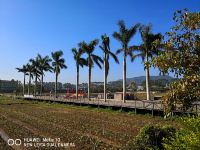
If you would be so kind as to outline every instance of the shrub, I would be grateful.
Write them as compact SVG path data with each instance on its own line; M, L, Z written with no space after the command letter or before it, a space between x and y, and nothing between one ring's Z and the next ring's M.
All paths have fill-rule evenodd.
M128 150L139 150L156 149L160 150L164 149L163 144L162 145L164 137L166 139L167 139L171 137L175 134L175 129L172 127L168 126L164 127L154 126L147 126L143 128L142 128L137 136L133 140L129 141L125 148L123 149Z
M200 148L200 115L196 117L185 117L181 119L181 123L185 126L184 127L177 131L173 137L166 139L164 139L164 148L168 149L169 150L199 150Z

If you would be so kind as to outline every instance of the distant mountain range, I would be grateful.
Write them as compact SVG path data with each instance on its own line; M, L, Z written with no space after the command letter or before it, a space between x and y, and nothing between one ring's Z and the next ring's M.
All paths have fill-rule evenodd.
M138 76L140 77L127 78L127 84L131 84L129 83L134 82L138 85L141 85L144 80L145 82L146 78L145 76ZM168 81L171 82L177 80L177 78L174 78L170 76L166 75L167 76L150 76L150 80L159 80L163 79ZM122 81L122 79L118 80L117 81ZM115 82L116 82L116 81L112 81Z
M167 80L165 81L163 82L165 83L170 83L178 79L176 78L174 78L170 76L166 75L167 76L150 76L150 80ZM144 76L137 76L139 77L127 78L127 85L132 84L130 83L135 82L137 86L142 84L142 82L146 80L146 77ZM115 87L122 87L122 79L118 79L120 80L112 81L108 82L108 86ZM66 83L62 85L64 86L63 87L64 89L69 88L75 88L75 84L67 83ZM92 82L92 85L95 86L103 86L104 84L104 82ZM87 83L82 83L78 86L81 88L87 88Z

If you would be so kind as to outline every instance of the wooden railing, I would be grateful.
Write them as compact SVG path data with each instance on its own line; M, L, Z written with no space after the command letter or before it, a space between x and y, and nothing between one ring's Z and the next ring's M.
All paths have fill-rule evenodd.
M135 112L136 113L138 109L142 110L140 109L151 111L152 115L154 115L154 112L157 111L163 112L163 105L161 101L162 100L126 100L125 104L122 100L107 99L106 101L102 100L104 99L92 98L90 100L87 98L79 97L79 99L78 100L74 98L66 98L63 96L56 97L52 96L48 96L42 95L44 96L28 97L20 97L28 100L32 100L49 101L53 102L78 104L87 105L103 106L108 107L117 107L133 109ZM173 112L178 113L176 112L183 113L200 113L200 102L197 102L193 103L191 108L186 111L181 110L181 104L176 104L176 106Z

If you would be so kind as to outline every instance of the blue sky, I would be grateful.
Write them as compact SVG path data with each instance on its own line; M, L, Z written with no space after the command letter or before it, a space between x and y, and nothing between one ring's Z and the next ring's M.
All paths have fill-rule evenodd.
M61 82L68 82L75 83L75 77L76 70L74 61L71 52L71 47L76 47L79 42L84 40L87 42L96 38L100 38L101 35L105 33L111 37L111 48L114 53L120 45L116 40L112 38L112 33L119 30L116 24L119 19L123 19L128 27L136 23L146 24L151 23L153 24L153 32L155 33L159 32L164 34L174 23L172 19L175 10L187 8L191 11L200 11L200 0L103 0L99 1L91 0L0 0L0 79L15 79L22 80L23 76L14 69L27 63L30 58L34 58L39 53L43 56L50 55L52 51L61 49L64 53L64 57L68 68L67 70L62 70L58 80ZM132 64L128 58L127 63L127 77L132 77L145 75L144 69L140 59L138 59ZM118 55L121 64L117 65L111 59L111 68L108 80L116 80L122 78L122 55ZM99 69L95 66L92 71L92 81L103 81L103 71ZM80 82L87 82L88 69L83 67L80 72ZM130 44L139 44L141 41L139 34L136 34L133 38ZM48 72L45 77L45 81L54 81L54 74ZM152 68L150 72L152 76L159 74L158 70ZM102 56L101 50L97 46L95 54Z

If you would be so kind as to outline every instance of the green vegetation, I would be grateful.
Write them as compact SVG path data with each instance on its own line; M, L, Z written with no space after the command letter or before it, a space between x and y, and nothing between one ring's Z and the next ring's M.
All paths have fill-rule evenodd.
M175 107L175 103L181 103L183 106L183 110L187 110L191 105L193 101L199 101L200 99L200 70L200 37L199 33L200 29L200 13L192 13L186 10L182 11L178 11L174 14L174 18L173 18L176 23L176 25L172 28L170 32L167 32L166 39L164 46L165 51L163 52L157 57L153 61L154 65L158 67L162 73L166 74L170 71L175 73L178 76L182 78L175 82L170 85L170 89L163 99L165 106L165 110L166 114L172 111Z
M177 128L175 128L171 126L162 126L164 127L158 126L146 126L141 129L138 135L128 142L125 148L123 149L130 150L145 150L149 149L164 150L164 149L169 150L199 150L200 148L199 141L200 143L200 116L195 117L193 116L188 116L186 117L180 118L175 118L174 121L178 122L181 126Z
M175 128L168 126L161 127L157 126L145 126L145 127L141 129L139 133L133 140L134 141L130 141L125 148L127 150L131 150L133 149L138 150L155 149L157 150L164 149L163 142L164 138L166 140L174 136L176 130L175 129Z
M192 117L186 117L179 119L181 124L185 126L179 130L175 133L175 135L168 139L164 139L164 147L169 150L190 150L196 150L200 149L200 144L199 146L200 140L200 116L195 117L191 116Z

